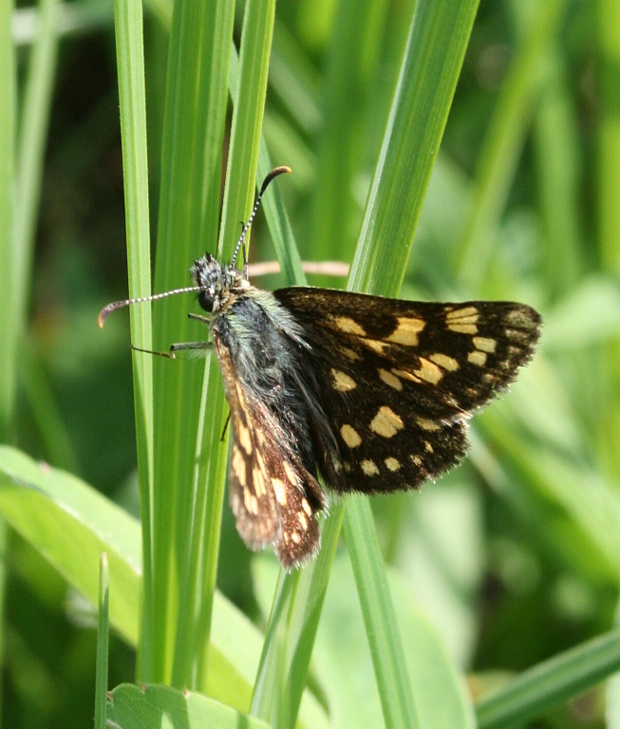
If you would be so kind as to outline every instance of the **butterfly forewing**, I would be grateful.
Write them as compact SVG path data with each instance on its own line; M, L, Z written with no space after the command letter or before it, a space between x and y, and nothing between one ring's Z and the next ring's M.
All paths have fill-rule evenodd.
M467 452L466 419L515 379L518 367L530 358L538 335L540 316L530 307L507 302L468 302L460 304L408 302L323 289L295 287L274 292L275 296L302 324L311 351L304 355L305 366L313 371L313 380L319 383L317 398L326 418L318 433L321 472L335 491L386 492L414 487L454 466Z

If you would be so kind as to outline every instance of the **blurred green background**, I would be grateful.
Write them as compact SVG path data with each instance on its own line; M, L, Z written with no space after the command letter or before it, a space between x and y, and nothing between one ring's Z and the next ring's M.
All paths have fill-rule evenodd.
M414 299L514 298L537 307L546 322L538 356L507 395L475 420L471 456L463 466L417 493L372 500L386 561L400 572L420 607L429 613L475 697L515 673L610 629L616 622L620 557L620 284L620 120L620 4L616 2L485 2L481 3L418 228L401 296ZM17 348L16 406L3 438L31 456L80 476L133 514L138 514L130 339L123 313L101 333L95 323L103 304L127 296L123 187L112 3L95 1L60 4L58 46L44 58L52 77L50 98L38 95L40 131L17 127L21 159L42 152L42 174L31 201L30 229L21 233L34 244L19 287L27 300L27 324ZM278 4L263 132L274 164L289 164L294 173L278 183L304 261L351 261L414 6L409 0L366 4L358 27L343 26L347 0L303 0ZM2 724L21 729L91 725L93 709L95 637L91 610L24 540L10 532L6 546L4 666L2 680ZM152 222L155 230L170 5L146 2L145 47ZM270 604L260 576L273 565L272 555L254 556L244 548L226 509L220 565L217 585L257 623ZM620 689L598 686L528 727L620 727ZM21 4L11 17L20 113L32 51L32 9ZM134 679L133 652L118 639L112 639L109 686ZM267 230L260 214L254 229L253 259L274 260ZM363 56L358 78L347 77L345 50ZM341 286L345 279L310 278L311 284ZM276 276L260 281L267 289L280 285ZM214 250L216 241L204 240L198 249Z

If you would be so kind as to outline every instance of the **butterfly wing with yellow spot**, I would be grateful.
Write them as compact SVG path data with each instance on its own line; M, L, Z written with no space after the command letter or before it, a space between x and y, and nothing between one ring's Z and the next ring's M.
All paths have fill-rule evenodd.
M517 369L531 358L539 333L540 317L531 307L509 302L428 303L403 301L333 290L293 287L274 292L274 296L300 323L311 352L304 354L306 377L319 384L312 387L323 415L315 428L321 473L335 491L387 492L415 487L451 468L462 459L467 449L467 419L510 384L516 377Z

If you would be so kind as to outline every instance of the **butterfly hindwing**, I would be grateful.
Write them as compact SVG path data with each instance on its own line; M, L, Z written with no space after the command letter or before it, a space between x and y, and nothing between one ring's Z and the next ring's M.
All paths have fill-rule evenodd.
M282 432L282 424L272 410L245 387L243 382L233 371L229 350L221 341L216 340L216 346L225 384L231 415L232 441L229 483L229 496L238 531L246 543L254 549L262 548L269 544L273 547L280 562L286 568L298 566L316 553L320 544L320 530L315 516L326 504L323 492L316 478L308 472Z

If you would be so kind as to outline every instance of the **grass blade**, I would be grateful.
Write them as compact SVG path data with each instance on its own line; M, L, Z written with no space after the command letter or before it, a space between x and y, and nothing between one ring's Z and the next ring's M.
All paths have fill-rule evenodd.
M122 145L129 286L130 296L144 296L150 294L150 242L146 112L141 8L139 3L117 0L115 7L115 22L120 116ZM152 497L153 418L152 363L150 358L134 355L134 405L136 424L138 467L143 524L142 534L145 570L145 606L150 605L152 538L150 520ZM130 309L132 338L137 346L147 349L152 347L150 307L137 306ZM153 659L149 652L151 642L150 611L147 607L142 625L143 632L138 659L138 675L142 680L151 674Z
M476 708L479 729L495 729L522 725L526 722L552 710L586 689L593 686L620 668L620 630L615 630L556 656L523 672L498 693L477 703Z
M417 7L383 144L369 196L360 238L349 281L350 287L393 296L400 285L435 155L438 149L477 7L477 2L420 2ZM388 589L368 502L358 496L347 500L345 532L358 587L386 725L391 727L420 726ZM399 245L390 245L385 242L399 241Z

